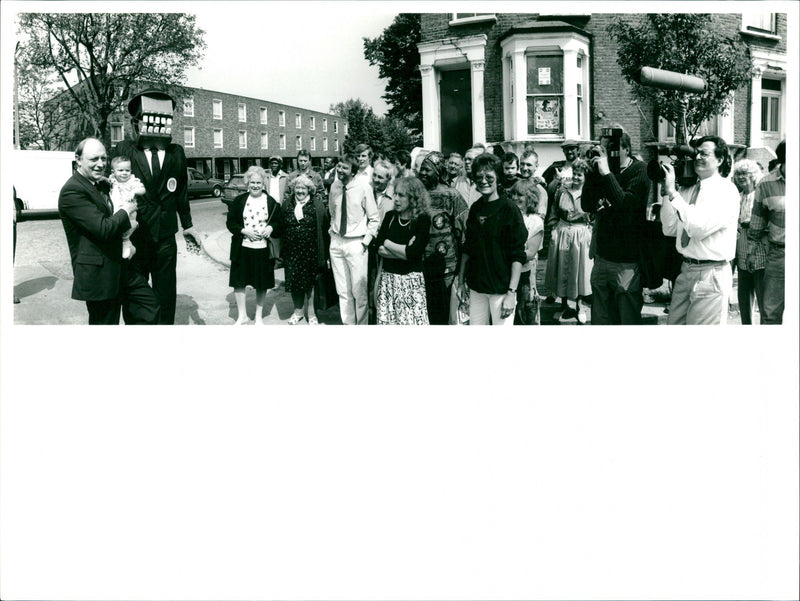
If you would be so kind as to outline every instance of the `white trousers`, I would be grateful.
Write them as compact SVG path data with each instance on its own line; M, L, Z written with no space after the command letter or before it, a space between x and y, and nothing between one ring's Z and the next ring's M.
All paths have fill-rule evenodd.
M502 304L505 295L501 294L492 294L480 293L470 289L469 311L470 317L470 325L488 325L490 315L492 325L512 326L514 322L514 312L512 311L508 318L501 318Z
M338 295L341 320L344 325L368 325L368 287L367 283L368 267L368 254L362 247L362 237L354 238L347 238L331 233L330 255L331 265Z

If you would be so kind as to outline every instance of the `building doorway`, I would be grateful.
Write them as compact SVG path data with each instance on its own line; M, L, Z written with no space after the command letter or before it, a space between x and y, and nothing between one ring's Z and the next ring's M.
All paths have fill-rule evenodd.
M440 85L441 143L443 155L447 156L454 151L462 155L473 144L472 131L472 114L470 69L465 69L441 71Z

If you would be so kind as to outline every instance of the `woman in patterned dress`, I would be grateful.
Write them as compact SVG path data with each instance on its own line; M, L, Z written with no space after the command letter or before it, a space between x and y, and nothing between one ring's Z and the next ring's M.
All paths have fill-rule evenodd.
M590 216L581 209L581 196L586 174L591 170L591 166L582 159L577 159L573 162L571 180L557 189L555 196L555 203L550 219L551 237L546 270L545 285L550 295L561 297L561 310L555 314L554 319L562 322L574 316L579 324L585 324L588 318L581 305L581 298L591 295L591 286L590 279L593 263L589 255L592 233ZM568 299L574 301L575 309L569 308Z
M231 261L229 283L234 289L238 315L235 325L241 325L247 322L245 303L246 286L252 286L256 291L256 304L255 325L263 325L263 306L267 290L274 287L274 259L270 255L267 239L280 237L282 228L281 205L264 191L266 174L262 167L254 166L248 169L243 178L248 191L235 198L228 212L226 225L232 236L230 256Z
M415 176L397 178L394 190L395 209L386 213L376 239L378 254L382 263L382 272L379 277L376 301L377 325L427 325L429 321L426 301L425 282L422 270L422 259L431 229L428 208L429 198L424 186Z
M419 172L419 178L427 190L430 197L431 231L424 257L424 270L428 308L431 325L445 325L449 324L450 301L451 297L450 290L458 270L460 247L468 211L468 207L461 194L454 188L447 185L445 179L447 175L444 157L440 152L431 152L424 157Z
M328 212L315 192L316 187L312 180L305 175L299 175L294 181L293 193L283 207L284 224L283 245L283 258L287 291L291 293L295 311L288 321L289 325L296 325L305 318L310 326L319 324L315 311L314 302L314 287L317 274L326 268L326 245L323 237L328 228Z

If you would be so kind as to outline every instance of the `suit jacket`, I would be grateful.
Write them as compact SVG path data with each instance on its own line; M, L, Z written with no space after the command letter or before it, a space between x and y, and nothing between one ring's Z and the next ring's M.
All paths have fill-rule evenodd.
M122 264L122 234L131 227L127 212L122 209L112 214L112 207L107 195L97 190L90 180L76 172L63 186L59 195L58 208L69 247L74 277L71 297L76 300L97 301L108 300L119 296Z
M245 192L234 199L228 210L226 221L226 226L232 235L230 255L230 261L238 260L244 237L241 231L244 227L244 219L243 215L249 192ZM272 238L281 238L283 230L283 221L281 209L281 205L271 196L265 193L267 197L268 225L272 226L273 230L270 236Z
M185 229L192 227L192 223L188 195L188 181L187 162L183 148L176 144L169 144L166 149L159 179L155 181L152 175L149 161L144 151L129 139L118 143L111 158L122 155L131 159L132 171L144 184L147 192L145 196L139 198L137 218L140 227L133 233L132 240L137 247L140 243L155 242L174 236L179 229L176 214L180 216L181 225Z

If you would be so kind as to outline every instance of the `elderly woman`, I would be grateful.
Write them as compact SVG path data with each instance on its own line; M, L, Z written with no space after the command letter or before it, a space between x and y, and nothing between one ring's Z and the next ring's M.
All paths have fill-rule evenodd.
M440 152L432 152L426 155L420 166L419 177L430 197L431 231L424 257L424 268L428 309L431 325L445 325L449 324L450 302L450 289L457 273L460 249L468 208L461 194L455 189L444 183L447 176L445 159Z
M757 163L747 158L736 162L733 171L733 181L740 193L740 208L737 233L736 255L731 264L734 273L738 265L739 270L738 283L738 298L741 324L746 325L752 325L752 308L754 296L757 300L759 309L762 305L764 269L766 265L766 256L760 253L756 253L756 263L753 270L747 270L747 238L756 187L763 174Z
M548 225L551 232L551 238L546 269L545 286L550 293L561 298L561 310L554 315L555 321L563 321L574 317L579 324L585 324L588 318L581 306L581 298L591 295L590 279L593 263L589 255L592 233L590 216L581 209L582 190L586 175L592 168L586 161L579 159L572 163L572 175L568 184L563 184L556 190L554 207ZM568 305L568 299L575 303L575 308L571 309Z
M285 271L285 285L293 300L294 312L288 321L289 325L296 325L305 318L309 325L318 325L318 319L315 313L314 300L314 290L317 274L326 270L328 245L324 238L329 226L329 216L319 195L315 194L316 186L308 176L301 174L296 177L293 183L293 193L283 205L283 259Z
M513 325L516 305L516 296L522 265L526 260L525 247L528 235L520 210L498 192L498 183L502 176L502 165L500 159L488 152L475 157L471 167L473 180L481 197L470 206L466 227L466 233L459 275L459 296L463 299L469 299L469 313L470 325L487 325L490 321L494 325Z
M415 177L403 177L396 180L394 192L394 209L386 214L376 239L382 268L376 295L377 325L427 325L429 321L426 300L425 283L422 271L422 258L430 232L430 216L428 212L428 195L422 183Z
M281 208L279 203L265 192L266 173L262 167L254 166L248 169L243 178L248 191L236 197L229 208L226 225L232 236L230 256L231 264L230 268L229 285L233 287L238 311L236 325L243 325L247 320L245 305L245 292L248 285L256 289L256 304L255 325L263 325L263 307L267 289L274 287L274 259L270 254L268 239L281 237L282 228Z

